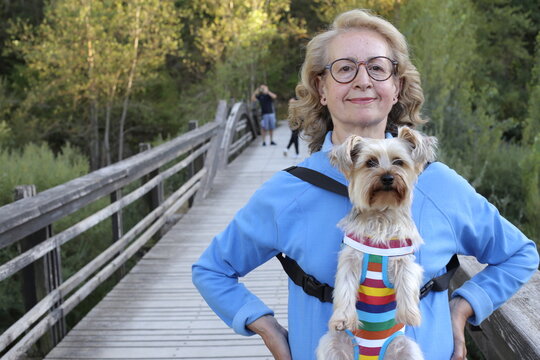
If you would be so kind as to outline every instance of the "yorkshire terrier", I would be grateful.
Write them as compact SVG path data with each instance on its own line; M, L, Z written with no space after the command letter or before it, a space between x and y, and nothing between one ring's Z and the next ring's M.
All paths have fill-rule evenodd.
M344 232L344 244L339 256L333 296L333 313L329 321L329 331L321 338L317 351L317 359L322 360L357 360L366 355L371 359L383 359L418 360L423 358L420 348L414 341L404 335L405 325L418 326L421 321L419 298L423 269L415 261L414 252L423 242L412 218L411 207L414 184L427 163L435 160L437 140L405 126L398 129L398 137L390 139L371 139L353 135L330 153L330 160L345 176L349 182L348 190L353 209L337 224Z

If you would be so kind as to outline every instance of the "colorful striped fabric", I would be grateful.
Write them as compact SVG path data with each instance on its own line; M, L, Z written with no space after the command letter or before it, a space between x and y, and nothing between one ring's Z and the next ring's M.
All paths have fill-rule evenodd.
M370 250L372 244L363 243L368 253L364 252L362 275L360 282L356 307L359 319L362 323L361 327L352 332L358 345L359 351L354 352L359 354L357 360L375 360L383 357L387 346L394 337L404 333L405 326L395 321L396 302L395 297L395 291L387 276L387 268L389 256L393 256L397 253L401 255L410 253L410 241L392 240L391 245L386 248L379 246L375 248L377 256ZM350 236L345 236L356 243L358 241ZM386 250L388 255L384 255Z

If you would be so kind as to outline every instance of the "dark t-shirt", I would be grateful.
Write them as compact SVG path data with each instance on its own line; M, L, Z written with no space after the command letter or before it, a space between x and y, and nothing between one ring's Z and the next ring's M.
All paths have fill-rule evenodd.
M267 114L274 113L273 102L273 101L272 97L268 94L261 93L261 94L256 95L256 97L260 104L262 112L262 114Z

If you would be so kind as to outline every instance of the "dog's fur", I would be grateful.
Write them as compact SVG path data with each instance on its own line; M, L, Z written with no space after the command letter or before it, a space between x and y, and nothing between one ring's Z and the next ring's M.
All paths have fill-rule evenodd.
M412 195L414 184L427 163L435 160L436 141L435 137L429 137L407 127L399 128L398 138L380 140L352 136L329 154L333 165L339 168L349 181L349 195L353 206L350 212L338 225L347 234L351 234L359 238L370 237L374 243L385 243L389 238L412 239L412 245L416 250L423 242L412 219L411 211ZM329 331L320 341L317 351L317 359L322 360L353 360L353 346L351 338L344 330L355 330L360 324L355 307L363 258L363 253L344 244L339 256L333 296L334 311L329 322ZM414 262L414 254L401 256L391 257L388 264L389 279L396 291L396 321L407 325L416 326L420 324L421 318L419 307L419 291L421 286L423 269ZM388 347L383 359L424 359L417 344L405 336L397 336Z

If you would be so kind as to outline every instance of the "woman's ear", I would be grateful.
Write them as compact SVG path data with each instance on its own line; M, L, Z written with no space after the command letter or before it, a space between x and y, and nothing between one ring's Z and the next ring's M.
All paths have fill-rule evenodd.
M319 75L317 78L317 87L320 98L319 100L321 104L321 105L325 106L327 105L326 90L325 83L322 77L322 76Z

